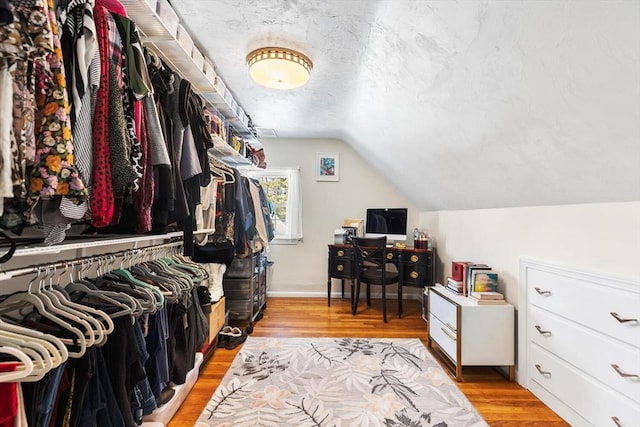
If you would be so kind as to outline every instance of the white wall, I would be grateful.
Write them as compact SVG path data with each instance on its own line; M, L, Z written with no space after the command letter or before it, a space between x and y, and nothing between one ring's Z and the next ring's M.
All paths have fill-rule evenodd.
M367 207L407 207L409 211L408 226L410 230L417 226L419 219L419 213L401 193L382 178L378 172L341 140L329 139L264 139L262 141L267 158L268 167L300 166L303 203L303 241L296 245L271 245L269 258L275 262L268 295L279 296L326 296L327 266L327 245L334 242L334 230L341 227L344 218L364 218ZM315 182L315 161L317 152L339 152L339 182ZM334 282L333 291L338 290L339 282Z
M340 227L344 218L362 218L367 207L384 206L409 207L409 230L417 226L430 232L435 240L437 252L436 279L440 281L451 273L451 260L485 262L500 273L508 300L517 307L519 264L520 257L528 257L577 268L640 280L640 202L611 203L429 212L419 213L404 196L381 177L374 168L342 141L331 139L263 139L269 167L300 166L303 200L304 241L296 245L272 245L269 258L275 261L269 295L326 296L327 244L333 243L333 229ZM340 182L315 182L314 168L316 152L338 152L340 156ZM334 292L339 288L334 282Z
M440 265L436 275L439 281L451 274L451 261L469 261L486 263L501 274L508 301L517 306L519 273L519 261L521 257L528 257L564 266L640 281L640 202L591 204L455 211L444 211L420 214L421 226L428 229L436 239L438 257Z

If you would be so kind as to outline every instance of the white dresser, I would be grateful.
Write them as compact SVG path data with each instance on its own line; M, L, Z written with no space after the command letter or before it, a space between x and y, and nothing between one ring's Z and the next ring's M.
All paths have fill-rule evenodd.
M462 366L501 366L508 367L510 380L514 378L514 354L515 350L514 337L514 308L511 304L491 305L479 305L472 299L454 294L440 285L429 287L428 306L428 344L430 348L436 347L446 358L445 362L455 371L457 381L462 380Z
M573 426L609 426L640 427L640 283L577 271L530 260L521 261L519 305L519 348L518 381Z

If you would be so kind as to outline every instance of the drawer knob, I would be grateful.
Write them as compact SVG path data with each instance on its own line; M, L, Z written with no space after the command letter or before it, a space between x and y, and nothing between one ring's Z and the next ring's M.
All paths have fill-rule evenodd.
M551 291L547 291L543 290L540 288L538 287L534 287L535 291L540 295L551 295Z
M455 335L451 333L448 329L441 327L441 329L448 337L454 341L458 340L457 339Z
M342 272L344 270L344 266L342 265L337 265L336 268L339 272Z
M393 253L387 253L386 258L389 260L393 259Z
M623 318L618 314L615 312L610 312L610 313L619 323L634 322L638 323L638 319L628 318Z
M337 255L341 257L344 256L344 251L342 250L338 250Z
M612 367L621 377L626 378L640 378L640 376L636 374L630 374L625 372L616 364L611 364Z
M551 331L543 330L539 325L535 325L536 330L542 335L551 335Z
M551 372L542 370L541 366L538 364L535 365L535 366L539 373L544 376L546 377L550 377L551 376Z
M415 271L413 271L410 273L410 277L413 279L417 279L419 277L419 273Z
M414 254L415 255L411 255L410 260L410 261L415 263L416 262L417 262L419 258L418 256Z
M622 423L621 422L618 417L614 416L612 417L611 417L616 426L620 427L624 427Z

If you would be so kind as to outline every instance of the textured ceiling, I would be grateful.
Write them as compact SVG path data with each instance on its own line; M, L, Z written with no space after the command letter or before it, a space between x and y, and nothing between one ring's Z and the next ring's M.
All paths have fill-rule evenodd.
M423 211L640 200L640 1L559 1L296 0L170 0L197 46L215 63L215 68L257 126L274 128L280 137L328 137L341 139L353 147ZM249 78L244 56L253 49L267 46L285 46L301 51L312 59L314 68L308 85L286 92L259 87Z

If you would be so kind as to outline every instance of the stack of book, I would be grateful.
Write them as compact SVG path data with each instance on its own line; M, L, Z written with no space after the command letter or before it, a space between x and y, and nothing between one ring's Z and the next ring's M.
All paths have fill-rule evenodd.
M447 289L459 295L463 295L464 291L464 283L461 281L454 280L452 277L448 277L447 280L447 286L446 284Z
M475 301L479 304L506 304L504 297L504 295L498 292L492 291L488 291L484 292L471 292L469 297Z

